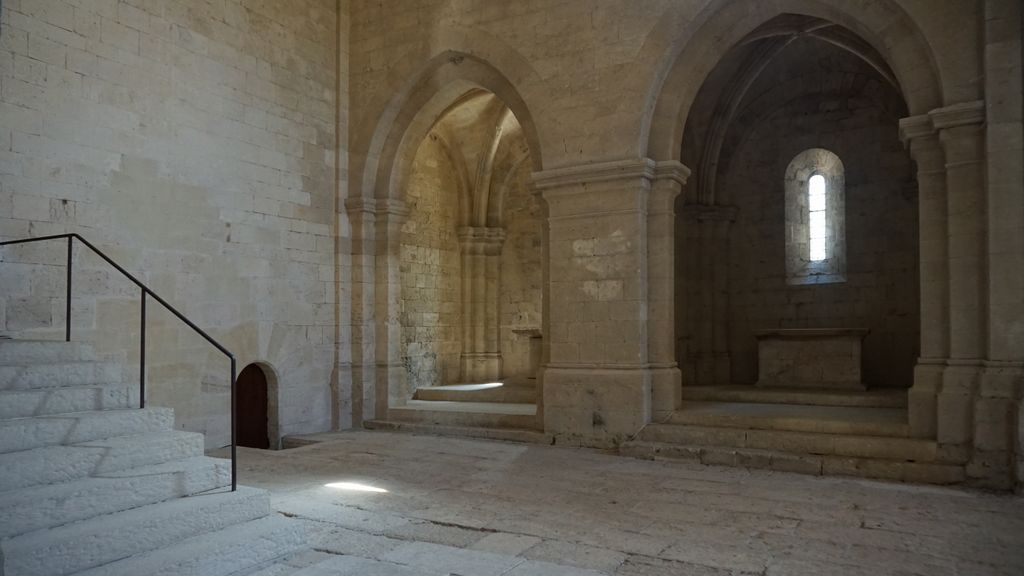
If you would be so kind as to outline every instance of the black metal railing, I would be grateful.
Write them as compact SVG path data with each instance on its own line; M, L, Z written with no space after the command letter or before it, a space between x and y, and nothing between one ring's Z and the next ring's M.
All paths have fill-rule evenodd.
M71 312L73 244L76 239L113 267L141 290L140 363L140 408L145 408L146 371L145 367L146 353L146 311L147 297L151 297L230 359L231 444L231 488L234 492L237 487L236 413L237 409L236 394L236 358L231 352L130 273L93 245L76 233L61 234L0 242L0 247L12 245L62 239L67 238L66 307L65 341L71 342L72 317Z

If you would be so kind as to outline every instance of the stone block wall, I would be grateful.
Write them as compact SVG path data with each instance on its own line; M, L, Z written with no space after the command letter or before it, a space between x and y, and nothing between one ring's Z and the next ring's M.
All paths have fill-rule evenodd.
M4 0L0 24L0 238L9 239L75 231L97 245L236 353L241 367L256 360L270 365L278 376L281 433L323 431L331 426L331 383L337 333L335 248L336 156L339 22L338 3L315 0L220 1L188 0ZM227 361L169 315L150 304L147 354L150 402L176 408L179 427L206 433L210 446L227 443ZM3 250L0 331L13 336L60 337L63 329L63 245L53 244ZM106 265L78 249L74 273L73 339L94 340L106 351L128 350L130 367L138 359L138 292Z
M428 137L419 148L414 161L405 200L410 214L403 225L400 253L402 342L404 347L403 362L406 372L407 395L419 387L458 383L460 376L460 358L462 351L462 283L460 247L457 235L460 191L455 169L438 142Z

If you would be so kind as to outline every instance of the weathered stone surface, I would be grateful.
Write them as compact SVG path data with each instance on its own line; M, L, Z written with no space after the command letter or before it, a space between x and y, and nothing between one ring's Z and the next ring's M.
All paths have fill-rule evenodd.
M278 510L331 527L312 536L315 548L346 554L363 569L353 574L488 574L660 576L687 574L718 576L853 574L952 574L958 571L980 576L1012 574L1024 568L1018 525L1024 503L1015 497L849 479L824 478L778 471L784 466L798 466L797 461L773 462L773 470L742 470L689 463L630 460L586 450L378 432L348 432L313 446L276 453L242 449L243 481L268 488ZM369 492L322 486L334 482L355 482L388 492ZM322 571L301 574L334 574L324 562Z
M971 483L1008 487L1020 481L1024 292L1020 5L1012 0L928 4L913 0L841 0L588 2L372 1L6 0L0 20L0 239L81 232L224 343L243 365L259 361L271 371L269 411L273 437L347 428L387 416L422 384L523 374L530 332L541 335L538 413L548 433L573 444L613 446L680 408L682 385L756 382L756 329L865 326L863 381L871 385L911 390L907 425L915 438L938 441L941 461L968 466ZM152 401L175 408L181 425L221 447L229 436L226 360L169 315L150 307L147 357ZM802 151L828 149L842 161L844 198L828 203L828 245L838 254L845 240L845 271L813 284L786 284L786 236L802 252L809 208L786 211L786 168ZM0 331L18 336L62 336L64 319L64 243L3 248L0 259ZM78 247L71 315L77 336L138 360L138 290ZM135 382L138 364L129 361L121 376ZM827 375L805 359L804 372Z

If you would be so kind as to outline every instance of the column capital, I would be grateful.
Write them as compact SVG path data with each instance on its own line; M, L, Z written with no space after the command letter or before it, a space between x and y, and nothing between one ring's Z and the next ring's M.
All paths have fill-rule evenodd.
M540 191L583 184L623 180L642 179L650 181L663 179L674 180L684 185L690 173L690 169L678 161L669 161L657 162L649 158L637 157L591 163L571 165L532 173L532 183L535 190Z
M936 130L941 130L961 126L981 124L985 121L985 104L983 100L974 101L956 104L930 111L928 116L931 116L933 124Z
M691 173L691 169L678 161L673 160L669 161L656 162L653 180L668 180L676 182L681 186L685 186Z
M935 136L935 130L931 117L927 114L913 116L899 119L899 137L905 146L909 146L913 140Z
M465 253L482 254L499 254L503 245L506 235L505 229L498 227L460 227L457 231L458 238L460 245Z
M914 139L933 137L938 132L944 129L970 125L981 124L985 121L986 108L983 99L950 105L932 110L928 113L900 119L899 124L899 132L901 140L908 146Z
M357 197L345 199L344 203L346 210L350 213L374 214L390 216L396 216L402 218L408 216L410 212L407 205L404 201L390 198L380 199Z

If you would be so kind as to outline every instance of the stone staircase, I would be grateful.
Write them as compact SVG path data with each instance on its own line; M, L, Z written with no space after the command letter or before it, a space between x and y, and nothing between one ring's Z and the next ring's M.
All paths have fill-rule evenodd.
M0 576L36 576L78 574L113 576L201 574L205 576L247 574L304 548L305 535L298 524L271 511L268 493L243 486L231 493L230 461L205 457L203 435L175 430L173 410L162 408L138 409L137 385L123 384L119 362L98 356L89 345L78 343L0 339Z
M936 441L909 437L905 392L819 392L811 390L766 390L749 387L686 388L682 407L665 421L649 424L632 440L619 447L622 454L640 458L696 461L707 465L723 465L820 475L841 475L921 483L952 484L964 482L963 466L941 462Z
M542 426L537 403L538 394L537 381L531 378L517 378L482 384L459 384L420 388L415 391L413 398L401 406L389 407L387 420L372 420L365 423L366 428L381 430L398 430L439 435L474 437L526 442L545 442L549 438L539 430Z

